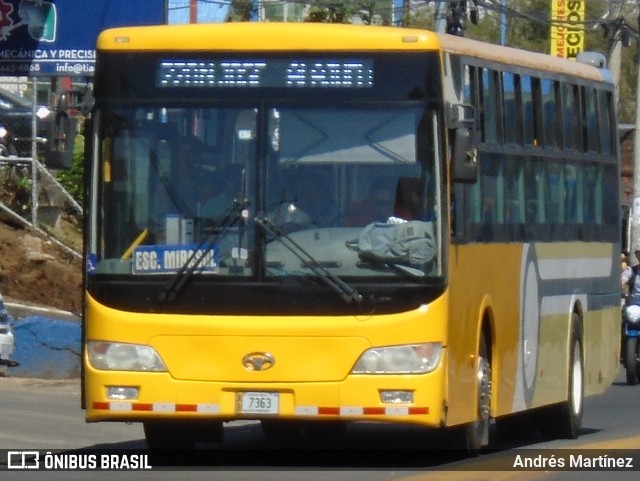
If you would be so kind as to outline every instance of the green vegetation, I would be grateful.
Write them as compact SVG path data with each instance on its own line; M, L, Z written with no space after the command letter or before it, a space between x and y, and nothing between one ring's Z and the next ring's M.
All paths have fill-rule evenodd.
M82 198L83 194L82 190L84 170L84 136L81 134L77 134L75 140L71 169L60 171L57 177L57 179L65 189L78 203L82 204Z

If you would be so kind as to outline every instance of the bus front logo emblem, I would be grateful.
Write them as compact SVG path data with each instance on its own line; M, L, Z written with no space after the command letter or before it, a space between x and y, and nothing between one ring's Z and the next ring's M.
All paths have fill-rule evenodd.
M259 352L255 352L247 354L243 357L242 362L245 368L249 371L264 371L269 369L275 364L275 360L273 356L269 353Z

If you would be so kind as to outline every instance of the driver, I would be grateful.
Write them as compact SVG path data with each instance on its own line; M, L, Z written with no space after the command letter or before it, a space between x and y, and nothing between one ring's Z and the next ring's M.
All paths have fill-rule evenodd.
M294 190L293 200L278 207L270 216L274 223L281 226L286 224L291 225L322 227L337 226L339 219L339 213L332 196L332 190L326 180L321 174L313 173L300 176L297 181Z

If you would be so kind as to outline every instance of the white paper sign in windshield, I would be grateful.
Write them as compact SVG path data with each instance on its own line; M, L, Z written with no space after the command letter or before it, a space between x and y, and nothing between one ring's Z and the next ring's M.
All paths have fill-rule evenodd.
M219 247L215 245L208 249L196 244L188 245L164 245L140 246L134 249L132 267L133 274L159 274L176 273L182 269L186 269L201 273L217 273L219 269Z

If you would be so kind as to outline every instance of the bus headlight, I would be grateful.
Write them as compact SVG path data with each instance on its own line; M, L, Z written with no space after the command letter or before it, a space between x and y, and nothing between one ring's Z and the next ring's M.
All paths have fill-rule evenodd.
M139 371L145 371L160 372L167 371L165 364L160 358L157 352L151 346L101 341L87 341L87 350L89 361L94 368L104 370Z
M441 356L442 347L441 343L424 343L420 344L383 347L369 349L362 354L352 371L353 374L421 374L433 371L439 364Z

